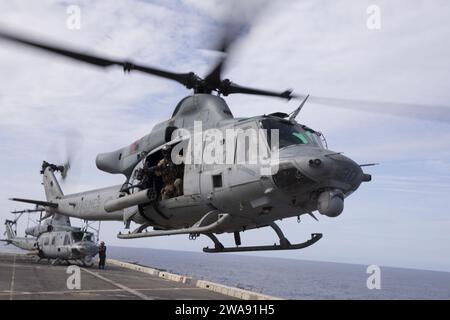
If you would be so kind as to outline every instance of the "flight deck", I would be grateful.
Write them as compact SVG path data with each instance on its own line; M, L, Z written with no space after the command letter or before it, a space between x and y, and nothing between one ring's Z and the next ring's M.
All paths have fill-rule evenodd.
M52 265L46 261L37 262L35 258L30 256L19 254L0 253L0 300L118 300L183 300L187 299L212 300L236 299L232 297L212 290L225 290L218 287L216 289L213 284L205 281L193 281L189 277L178 276L162 272L154 275L153 269L137 266L135 270L126 263L122 265L116 261L107 264L107 270L80 267L80 289L68 289L67 280L73 273L67 273L68 265ZM232 292L231 287L226 292ZM249 298L259 298L253 295Z

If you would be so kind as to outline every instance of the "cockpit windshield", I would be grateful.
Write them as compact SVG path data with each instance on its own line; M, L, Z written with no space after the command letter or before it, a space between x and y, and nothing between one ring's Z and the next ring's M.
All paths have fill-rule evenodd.
M89 241L93 242L94 240L94 235L92 233L88 232L84 234L83 241Z
M279 149L292 145L308 145L323 148L322 142L318 133L308 128L303 126L296 123L292 123L288 121L279 119L273 119L269 118L262 121L262 125L263 129L267 130L267 137L269 145L273 146L272 141L271 143L272 134L271 130L278 130L279 140Z
M72 238L74 242L78 242L82 241L84 233L82 232L72 232Z

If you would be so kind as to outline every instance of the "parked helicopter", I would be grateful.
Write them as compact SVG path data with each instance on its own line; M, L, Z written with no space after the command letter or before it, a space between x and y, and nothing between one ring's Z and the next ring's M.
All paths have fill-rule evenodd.
M19 215L15 220L5 220L5 226L7 239L1 241L11 244L21 249L30 251L30 254L38 256L39 260L44 259L53 260L53 265L62 262L74 262L79 263L85 266L91 266L95 263L93 258L98 254L98 247L95 241L95 234L81 228L72 226L69 217L55 213L51 207L41 207L38 203L36 209L19 211L12 212ZM58 167L47 164L43 168L44 188L48 200L53 200L62 196L58 182L52 172ZM47 211L46 215L40 219L38 224L25 230L25 237L17 237L17 223L21 216L26 213L31 213L40 212L42 217L43 211Z
M16 231L12 227L16 225L17 221L5 220L5 226L7 239L1 241L11 244L21 249L29 251L31 255L37 256L39 260L44 259L53 260L51 264L56 264L61 262L74 263L78 263L90 267L94 264L94 258L98 252L98 248L94 240L94 234L89 232L82 231L80 228L72 227L68 224L59 224L63 221L67 221L67 217L59 215L54 215L54 217L45 224L25 230L26 237L18 237Z
M103 68L119 66L126 72L136 71L175 81L189 89L193 90L193 94L181 100L176 107L171 118L156 125L149 134L130 145L112 152L99 154L96 160L97 168L108 173L125 175L125 182L121 185L69 195L62 194L43 201L13 198L12 200L40 205L51 213L93 221L103 220L123 221L128 230L131 221L140 224L138 228L127 234L118 233L118 238L127 239L185 234L194 239L200 235L208 236L214 243L214 248L204 248L204 252L223 252L300 249L310 246L323 237L320 233L312 234L310 240L297 244L291 244L275 222L280 219L310 215L315 211L329 217L337 217L342 213L345 199L357 190L363 182L371 181L371 176L363 172L362 166L340 153L328 150L324 136L319 132L299 123L295 120L308 99L308 95L294 95L292 91L276 92L237 85L228 79L222 80L222 72L227 61L225 55L207 76L203 78L193 73L176 73L127 61L114 60L82 52L10 32L0 31L0 39L27 46ZM300 107L291 114L277 113L246 118L235 118L223 97L231 94L249 94L286 99L303 99ZM200 144L200 153L205 152L209 145L204 140L195 144L196 127L199 122L202 127L200 136L204 137L207 130L216 130L225 137L227 130L236 130L236 135L230 139L221 139L220 143L227 151L231 160L220 163L188 162L186 150L191 151ZM238 150L249 151L251 146L244 136L248 129L263 133L257 150L263 150L268 158L268 171L261 170L261 163L238 162ZM279 245L241 246L240 232L263 227L272 227L279 239ZM236 246L225 248L215 235L233 232ZM171 187L175 179L179 179L181 191L169 197L165 193L168 183ZM43 163L44 180L50 180L57 186L52 170ZM235 38L228 36L221 43L220 50L226 53ZM278 135L278 148L273 148L273 133ZM163 182L168 174L174 176L171 182ZM172 155L169 161L165 155L168 149ZM183 158L181 162L174 161L177 156ZM166 163L161 167L161 159L167 159ZM63 166L59 171L66 173ZM336 104L349 102L344 100Z

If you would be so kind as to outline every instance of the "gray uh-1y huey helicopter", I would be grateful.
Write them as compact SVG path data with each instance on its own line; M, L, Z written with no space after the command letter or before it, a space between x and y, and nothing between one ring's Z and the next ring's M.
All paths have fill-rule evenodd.
M21 249L29 251L31 255L37 256L39 260L44 259L53 260L53 265L60 262L79 263L85 266L91 266L95 263L93 258L97 255L98 250L93 233L71 225L70 218L66 216L55 213L51 207L41 207L37 201L36 209L17 211L12 212L18 215L16 219L12 220L5 220L5 226L7 239L1 241L11 244ZM60 187L53 173L56 167L48 164L44 164L42 173L44 179L43 183L48 202L62 196ZM17 237L17 223L21 216L26 213L34 213L40 211L41 217L38 224L25 230L26 237ZM43 211L47 211L46 217L42 217Z
M119 66L126 72L137 71L177 82L194 92L178 103L171 118L156 125L149 134L130 145L113 152L98 154L96 161L98 169L113 174L123 174L126 180L124 184L70 195L60 195L45 202L23 199L13 200L37 204L56 214L92 221L123 221L128 230L132 221L139 224L138 228L126 234L118 233L119 239L127 239L187 234L192 240L201 235L207 236L215 243L213 248L204 248L204 252L224 252L299 249L312 245L321 238L322 234L317 233L304 243L291 244L274 221L286 218L312 215L315 210L328 217L337 217L342 213L345 199L360 187L362 182L371 181L371 176L363 172L362 166L340 153L329 150L322 134L299 123L295 119L308 99L306 95L293 95L292 91L276 92L241 86L221 77L226 61L226 54L207 76L202 78L194 73L175 73L148 66L96 56L10 32L0 31L0 38L93 65L104 68ZM223 97L231 94L249 94L286 99L303 99L300 107L291 114L277 113L246 118L235 118ZM178 152L180 145L193 145L196 125L200 122L202 126L202 132L213 129L226 136L226 130L235 129L237 134L230 139L221 139L220 144L227 150L230 161L220 163L186 162L187 153ZM264 133L258 147L265 150L269 159L268 171L262 172L260 163L242 163L238 161L238 149L249 150L252 144L239 145L247 129L260 130ZM271 226L279 238L279 244L246 247L241 245L241 231ZM215 235L224 233L234 233L236 247L225 248ZM315 101L339 106L356 101L317 98L311 97ZM225 54L236 37L228 34L218 47ZM177 162L164 157L169 147L173 156L179 156L185 161ZM279 148L273 148L272 133L278 133ZM200 153L208 146L203 140L200 144ZM377 104L367 104L372 111L377 111ZM53 171L47 168L44 175L53 176ZM178 184L176 192L174 179Z

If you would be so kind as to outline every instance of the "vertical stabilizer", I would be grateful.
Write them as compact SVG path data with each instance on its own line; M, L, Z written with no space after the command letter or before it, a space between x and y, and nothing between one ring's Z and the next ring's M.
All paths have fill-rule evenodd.
M54 172L50 167L46 167L44 171L43 176L43 184L46 196L47 201L50 201L62 198L63 197L63 193L58 181L57 180L54 174Z
M5 229L6 229L5 233L7 237L7 240L12 240L16 238L16 234L12 227L13 221L6 220L5 225Z
M46 196L47 201L52 202L56 202L55 200L61 199L64 195L61 188L59 183L54 173L56 170L60 170L60 168L50 164L44 162L42 174L43 174L43 184ZM61 225L70 226L70 218L59 214L54 214L52 220L52 224L57 225Z

